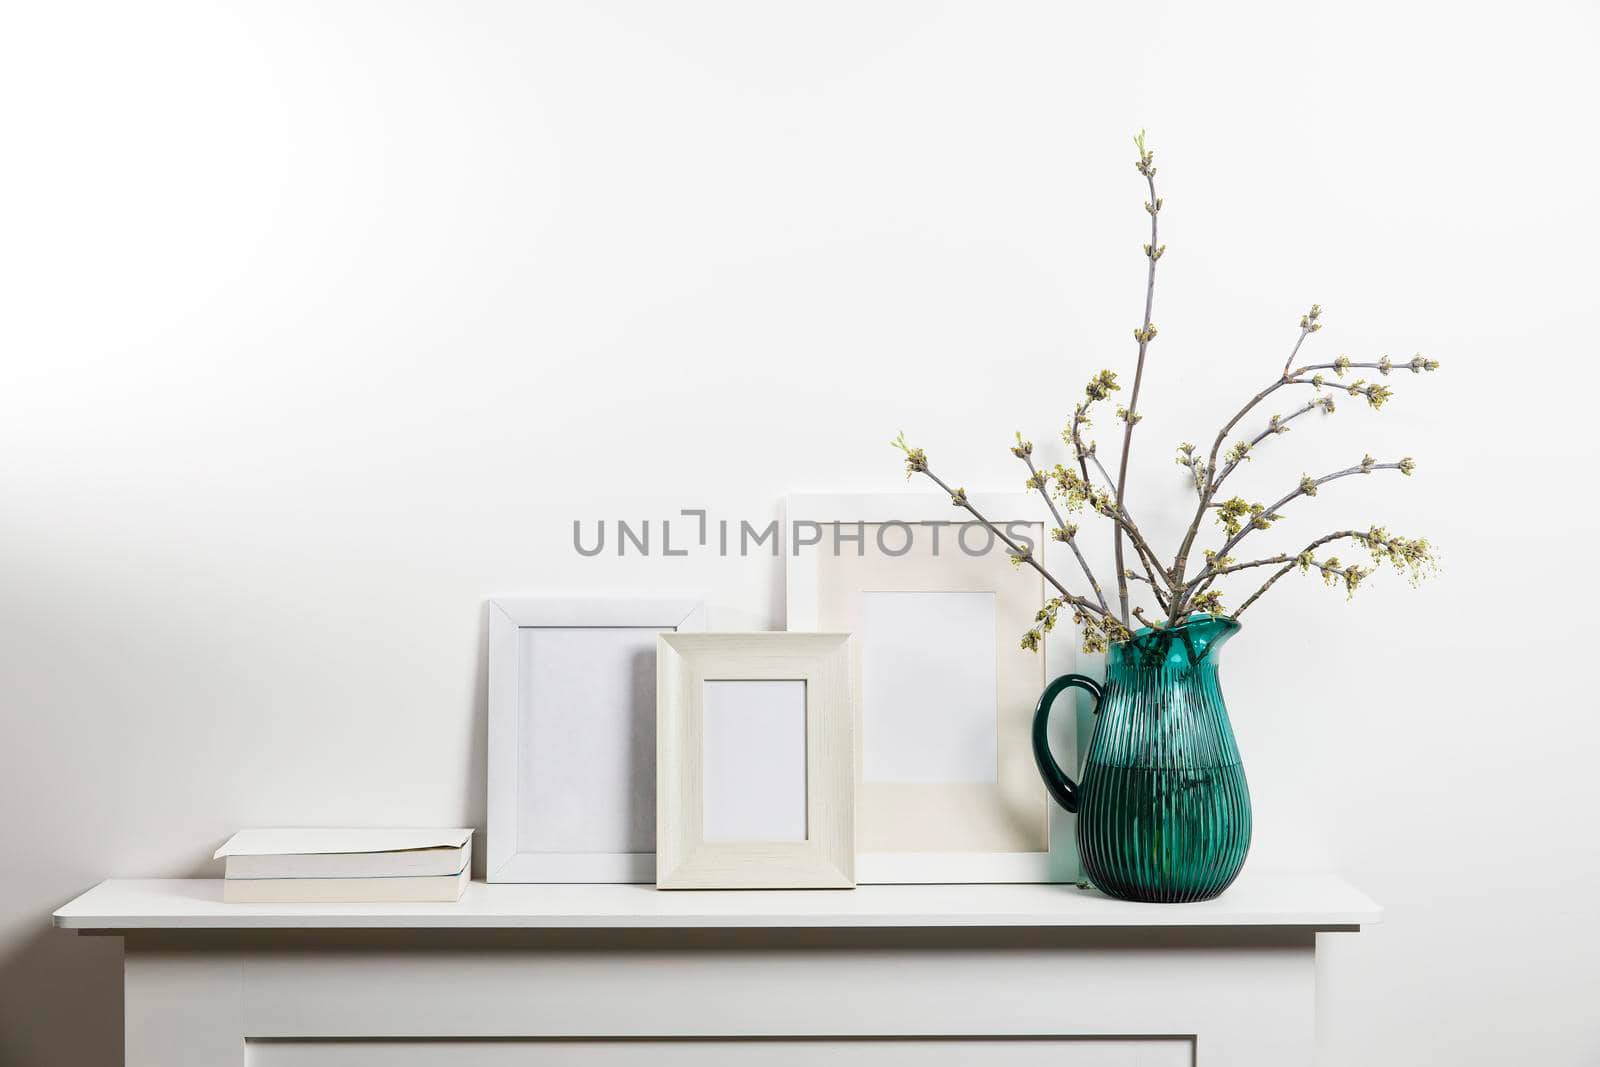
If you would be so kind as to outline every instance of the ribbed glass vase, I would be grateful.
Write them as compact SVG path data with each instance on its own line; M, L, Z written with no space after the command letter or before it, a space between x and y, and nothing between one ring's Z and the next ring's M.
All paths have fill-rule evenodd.
M1196 616L1168 630L1143 629L1109 651L1104 689L1079 675L1065 675L1047 687L1035 719L1034 742L1042 774L1055 800L1079 815L1077 831L1080 856L1087 879L1111 897L1146 902L1190 902L1218 897L1233 881L1243 865L1252 835L1248 788L1218 681L1217 652L1240 625L1226 618ZM1069 684L1088 689L1098 697L1097 717L1085 759L1082 784L1074 783L1058 768L1044 743L1044 725L1055 696Z

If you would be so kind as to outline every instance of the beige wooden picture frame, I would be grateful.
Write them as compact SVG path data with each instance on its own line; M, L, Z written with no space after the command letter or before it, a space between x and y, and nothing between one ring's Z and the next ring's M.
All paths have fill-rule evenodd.
M657 887L663 889L809 888L849 888L855 885L853 696L849 635L838 633L663 633L657 640ZM708 685L749 682L782 682L803 684L803 769L781 787L803 789L803 831L782 839L707 839ZM719 709L719 719L742 714L738 703ZM758 794L747 798L755 803L767 800Z
M1048 593L1036 571L1011 564L1006 546L973 529L962 543L964 516L942 495L896 494L796 494L786 498L785 519L797 543L786 555L787 625L790 631L839 630L852 632L852 681L856 691L857 878L860 883L1067 882L1079 877L1074 818L1051 803L1035 768L1031 745L1032 711L1048 679L1078 669L1074 635L1068 624L1046 638L1040 654L1023 651L1018 642ZM940 694L896 698L898 681L928 667L935 675L955 655L968 656L987 689L987 780L982 776L902 773L919 759L941 763L934 744L952 711ZM951 615L982 615L983 626L966 631L967 643L924 651L903 645L895 662L886 665L871 609L898 602L925 605L924 616L904 612L898 622L913 636L948 628ZM1050 519L1038 498L1026 493L972 493L979 510L1015 537L1026 537L1050 568L1059 546L1048 537ZM1076 766L1079 734L1069 713L1051 717L1051 745L1063 766ZM886 773L880 753L886 732L893 735L902 774Z

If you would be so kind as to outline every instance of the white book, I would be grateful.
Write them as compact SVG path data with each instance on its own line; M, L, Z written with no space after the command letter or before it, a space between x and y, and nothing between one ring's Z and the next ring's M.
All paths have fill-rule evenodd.
M224 858L226 879L359 878L437 877L454 876L470 863L472 829L427 830L413 829L314 829L250 829L236 834L214 853L214 858Z
M228 903L357 903L380 902L454 902L460 899L470 881L470 867L466 866L454 875L424 877L224 879L223 900Z

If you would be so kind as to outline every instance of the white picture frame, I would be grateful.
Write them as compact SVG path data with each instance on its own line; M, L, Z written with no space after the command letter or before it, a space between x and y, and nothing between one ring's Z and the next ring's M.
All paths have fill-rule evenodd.
M705 629L705 611L700 597L685 594L645 596L528 596L495 598L488 603L488 654L487 879L492 882L536 882L651 883L655 878L654 818L655 638L660 633Z
M672 633L657 638L657 886L662 889L850 888L855 884L853 714L848 634L770 632L737 634ZM725 744L728 763L762 759L762 748L775 749L772 765L793 767L796 757L804 761L798 772L770 774L725 786L724 806L746 803L766 810L781 832L765 838L760 832L725 836L713 832L718 820L708 803L718 770L716 725L719 721L741 727ZM735 698L719 709L714 687L727 684L788 687L803 684L798 733L787 723L766 735L739 720L783 709L765 698ZM798 837L784 811L796 798L767 796L768 789L802 789L804 820Z
M1030 748L1032 711L1048 680L1077 669L1076 635L1065 619L1036 655L1020 649L1020 638L1049 594L1036 570L1012 565L1002 542L976 559L951 546L959 526L972 520L943 494L895 493L891 494L792 494L785 500L785 526L796 534L786 557L786 624L790 631L845 630L853 632L856 726L858 883L916 883L1071 882L1080 878L1075 818L1048 799ZM996 679L992 747L983 754L994 761L994 782L876 781L873 773L914 773L918 723L927 723L926 708L913 697L895 706L881 677L897 669L916 686L908 668L916 657L877 638L869 614L872 601L884 607L919 593L935 599L926 615L945 630L941 640L981 645L992 632L995 651L992 667L974 656L971 677L950 674L945 656L938 660L935 681L958 689ZM1047 570L1065 565L1066 548L1048 536L1054 521L1036 494L969 493L977 509L1002 528L1021 522ZM916 559L920 546L888 559L905 541L893 524L945 523L939 557ZM1051 716L1051 745L1063 766L1077 766L1081 713ZM933 728L926 757L931 767L963 771ZM891 734L901 751L898 764L873 757L875 735ZM981 598L991 593L995 617L984 629L981 604L937 603L939 597ZM840 527L840 555L834 555L833 528Z

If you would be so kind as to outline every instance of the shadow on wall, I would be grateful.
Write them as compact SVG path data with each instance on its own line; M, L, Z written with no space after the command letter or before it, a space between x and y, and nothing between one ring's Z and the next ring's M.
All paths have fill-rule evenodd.
M0 1067L23 1064L68 1067L116 1067L124 1062L123 941L119 936L81 935L51 927L49 917L35 912L25 917L15 914L0 920L0 927L23 928L23 936L0 942ZM479 615L479 644L475 673L465 811L476 832L474 842L474 876L484 878L486 852L487 692L487 609ZM207 858L220 840L205 842L202 857L187 869L159 872L166 877L220 877L220 866ZM56 889L55 907L89 888L90 883Z
M58 1064L64 1067L113 1067L123 1062L122 938L81 935L44 927L29 936L0 949L0 1064Z

